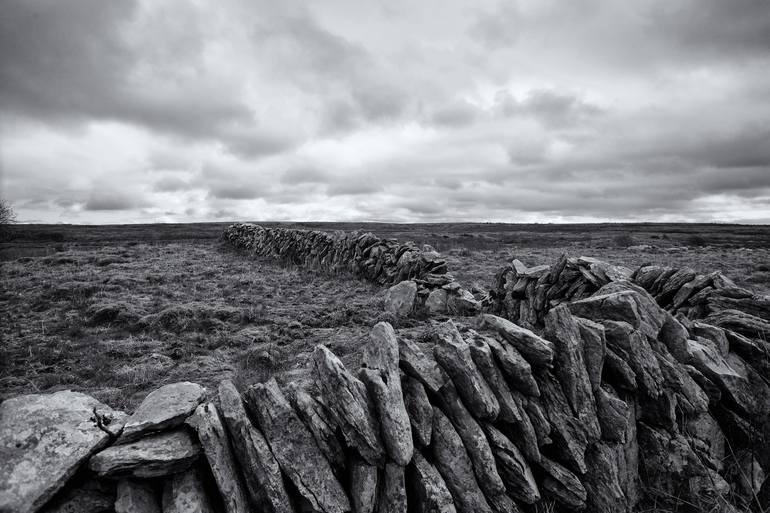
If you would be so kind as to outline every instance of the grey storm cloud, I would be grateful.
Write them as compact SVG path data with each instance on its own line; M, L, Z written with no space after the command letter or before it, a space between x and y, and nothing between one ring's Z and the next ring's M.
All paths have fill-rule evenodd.
M400 2L326 2L225 0L219 3L76 0L3 0L0 21L0 106L3 122L0 185L25 219L84 222L244 218L419 221L462 220L676 219L757 221L770 219L770 13L766 0L689 0L533 2L510 0L453 0L436 5Z

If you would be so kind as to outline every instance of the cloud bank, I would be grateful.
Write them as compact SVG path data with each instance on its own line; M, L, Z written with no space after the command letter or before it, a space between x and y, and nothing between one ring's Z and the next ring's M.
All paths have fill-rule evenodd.
M770 222L770 10L764 0L617 3L608 1L368 2L341 0L320 3L229 0L215 3L197 2L4 0L0 26L0 185L23 221L91 223L108 222L178 222L207 220L486 221L533 222L608 221L715 221Z

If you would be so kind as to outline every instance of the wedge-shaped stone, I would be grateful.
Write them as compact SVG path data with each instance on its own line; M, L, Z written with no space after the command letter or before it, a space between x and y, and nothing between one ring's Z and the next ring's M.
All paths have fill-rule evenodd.
M346 466L346 459L342 445L335 432L335 425L327 408L304 388L297 383L290 383L287 388L287 397L300 418L312 433L320 449L333 468L338 477L344 474Z
M505 487L496 467L493 453L486 437L478 422L474 419L465 407L459 397L453 383L449 382L440 392L438 399L439 403L446 415L451 421L460 437L469 457L479 485L488 499L492 499L505 493ZM434 437L436 424L435 417L436 407L434 410Z
M399 341L399 354L400 366L406 374L420 381L424 386L426 390L432 393L437 393L440 388L450 379L441 369L433 358L422 351L418 345L414 342L402 337Z
M203 483L196 470L191 469L182 473L173 475L166 481L163 492L163 513L214 513L214 510L208 497Z
M397 338L391 325L381 321L371 331L370 340L364 349L362 360L364 368L361 375L375 406L385 448L391 460L404 467L411 460L414 448L411 433L409 417L404 403L399 370L399 352Z
M550 366L553 360L554 352L552 343L538 336L531 331L521 327L505 319L489 314L483 314L482 318L485 325L495 330L504 338L516 347L532 366Z
M709 401L708 396L669 352L665 345L656 341L651 341L651 346L655 351L658 359L658 363L664 378L664 386L666 389L674 392L684 399L684 401L679 401L681 407L685 407L685 411L689 416L708 411Z
M109 442L110 435L98 427L92 411L96 408L109 409L97 400L85 394L69 391L61 391L51 394L24 395L5 400L0 405L0 505L0 511L25 513L37 511L64 485L86 459Z
M115 513L161 513L161 506L155 491L149 482L145 481L124 479L118 482L117 489L117 496L114 505Z
M415 452L413 459L407 470L408 474L408 482L409 497L414 497L416 504L416 510L420 513L456 513L454 501L450 492L442 476L419 452Z
M220 492L227 513L245 513L249 511L250 507L239 470L237 468L229 437L218 412L213 403L208 402L198 406L192 416L187 419L186 423L195 429L200 443Z
M461 439L450 421L438 408L434 408L432 443L435 464L451 494L459 513L493 513L491 508L480 488L470 459Z
M489 345L501 369L511 384L521 392L527 395L536 397L540 395L539 389L530 365L514 346L504 341L501 341L494 337L486 337L482 336L483 340Z
M635 373L628 364L627 361L608 347L605 356L605 365L603 371L603 376L606 381L619 388L628 391L637 391L637 382Z
M477 418L494 420L499 413L499 404L490 387L482 376L472 359L469 347L460 334L452 321L447 321L439 326L434 334L435 345L434 354L436 360L452 379L456 386L467 407Z
M380 427L374 412L368 401L364 384L348 372L338 358L323 345L317 345L313 355L314 374L325 404L333 417L335 425L340 429L348 446L354 449L369 463L375 464L381 460L384 455L384 450L380 432Z
M552 441L551 437L552 427L550 422L541 402L542 396L537 398L529 397L524 399L524 409L534 429L537 440L537 445L542 446L550 445Z
M636 377L636 381L641 390L651 398L655 398L660 395L663 382L663 377L655 353L652 349L645 335L624 321L603 321L608 346L619 354L625 355L628 364L633 370Z
M381 474L376 512L381 513L407 513L407 497L405 483L405 468L392 462L387 462Z
M342 487L335 477L330 465L317 445L312 434L299 419L281 391L274 378L266 383L254 385L243 394L245 400L282 470L295 486L298 492L310 505L316 511L323 513L342 513L350 510L350 504Z
M591 440L583 423L573 415L566 399L556 378L550 373L543 373L540 382L542 403L552 427L551 436L561 460L576 472L582 474L586 472L585 451Z
M618 397L614 390L609 385L605 385L595 391L598 418L601 428L602 438L610 442L625 443L629 420L635 422L635 419L630 419L630 409L627 403Z
M689 334L686 328L672 315L666 312L665 321L659 334L659 340L666 345L669 351L680 363L687 364L692 361L693 356L688 344Z
M575 317L583 344L583 358L588 375L592 390L597 390L601 385L602 374L606 350L606 340L603 325L583 318Z
M425 447L430 445L432 429L432 420L433 410L423 385L417 379L404 375L402 378L402 389L404 396L405 405L410 421L412 427L413 439L416 445L420 447Z
M625 496L621 483L615 450L601 441L589 448L586 455L586 460L588 467L588 471L582 480L587 492L586 498L587 510L596 513L630 513L631 509Z
M189 382L180 382L162 386L148 395L133 414L126 420L121 437L119 438L118 443L127 443L138 439L148 433L161 431L182 424L185 420L205 398L206 389L198 384Z
M92 456L89 462L89 468L101 476L110 477L131 477L145 478L169 475L187 470L197 459L200 453L200 447L186 429L179 429L174 431L146 436L137 441L126 444L112 446Z
M357 513L372 513L375 511L378 487L378 471L377 467L362 460L357 459L350 464L350 495L353 511Z
M227 379L219 383L218 396L221 414L229 432L234 452L242 470L245 484L253 503L276 513L294 513L285 487L279 465L262 433L250 422L240 395L232 382Z
M529 465L520 451L505 435L490 424L484 424L484 428L496 459L498 469L506 487L508 494L520 501L527 504L533 504L540 500L540 492Z
M575 415L582 423L589 441L594 441L599 439L601 433L598 421L591 383L584 359L584 348L579 326L575 319L563 304L549 311L545 318L545 336L554 343L556 349L554 363L554 373L559 380L563 391Z
M537 432L525 408L527 401L518 391L512 391L512 393L522 417L520 422L513 423L507 426L503 425L512 440L514 440L521 451L529 462L539 462L541 457L538 443L539 441Z
M490 346L482 337L477 335L472 335L472 340L469 345L471 357L480 373L495 395L500 406L499 420L508 423L522 422L522 415L514 399L510 389L500 369L495 362Z
M581 509L585 508L587 496L587 492L583 485L576 475L563 466L547 458L543 457L540 466L545 473L541 483L541 490L544 496L548 497L565 506L572 509Z

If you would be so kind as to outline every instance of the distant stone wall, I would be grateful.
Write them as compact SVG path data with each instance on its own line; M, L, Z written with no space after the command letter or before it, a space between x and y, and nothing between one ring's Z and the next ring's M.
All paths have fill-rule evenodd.
M274 378L239 391L227 380L211 391L192 383L170 383L151 393L130 417L83 394L68 391L11 398L0 405L0 511L161 512L191 511L358 512L450 512L586 511L602 513L626 513L654 504L660 509L733 512L770 505L770 467L770 347L765 340L666 312L646 290L625 280L608 283L584 299L552 306L544 316L542 336L495 315L483 314L474 323L461 320L433 324L416 339L399 337L388 323L377 323L362 349L361 369L349 371L325 345L315 347L309 381L280 385Z
M371 233L353 233L277 228L267 228L253 224L242 223L231 225L224 230L223 238L234 246L251 252L257 255L275 258L298 266L328 270L334 272L348 272L381 285L390 285L409 279L429 279L433 276L447 274L447 264L434 249L426 246L422 248L411 242L400 243L393 239L382 239Z

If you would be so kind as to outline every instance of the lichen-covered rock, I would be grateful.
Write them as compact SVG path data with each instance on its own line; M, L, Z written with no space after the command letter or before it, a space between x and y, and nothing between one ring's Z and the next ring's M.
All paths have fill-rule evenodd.
M615 282L604 286L594 296L569 303L568 307L573 315L586 318L604 324L604 321L618 321L627 323L646 336L656 338L665 321L665 313L645 291L628 283L622 284Z
M262 433L250 421L240 395L232 382L227 379L219 383L218 396L221 414L228 428L235 455L242 469L246 488L254 504L268 508L274 513L292 513L293 509L283 479L279 465Z
M133 414L126 420L118 443L126 443L136 440L149 433L162 431L182 424L185 420L205 398L206 389L198 384L187 382L180 382L162 386L148 395Z
M441 367L449 374L465 404L477 419L495 420L501 409L495 395L481 374L473 361L468 344L465 342L452 321L447 321L438 326L435 332L434 356Z
M350 494L353 511L357 513L373 513L375 509L378 489L378 471L377 467L361 460L356 460L351 463L350 468Z
M194 428L219 490L227 513L247 513L250 509L249 503L233 453L229 437L216 408L213 403L208 402L198 406L192 416L187 419L186 423Z
M553 360L554 352L552 343L540 337L529 330L521 327L505 319L489 314L483 314L482 318L485 325L495 330L504 338L518 349L531 365L536 366L550 366Z
M432 420L433 410L423 385L417 379L404 375L402 378L402 388L404 396L404 402L412 428L413 438L415 444L419 447L425 447L431 444Z
M363 380L375 405L385 448L391 460L402 466L408 465L414 450L408 414L404 403L399 370L399 354L398 343L394 330L390 324L382 322L375 325L370 334L370 340L364 349L362 363L365 367L362 371Z
M433 289L428 295L425 301L425 308L429 314L441 314L447 312L448 294L446 290L440 289Z
M350 503L342 487L335 477L330 465L318 447L312 434L299 419L280 389L274 378L266 383L254 385L245 391L244 398L259 427L263 432L276 459L284 472L294 485L300 494L314 510L323 513L342 513L350 510Z
M405 280L389 288L386 292L384 300L385 310L399 317L407 317L413 309L417 291L417 284L411 280Z
M93 413L95 408L108 409L105 405L85 394L69 391L61 391L51 394L41 394L25 395L5 400L0 405L0 505L0 511L25 513L37 511L72 477L79 466L93 454L109 442L111 435L99 428Z
M438 408L434 408L433 423L432 445L435 464L451 494L459 513L493 513L491 508L480 488L470 459L460 437L447 417Z
M378 463L384 455L384 449L380 433L380 426L367 398L365 385L347 371L339 359L323 345L317 345L313 355L313 361L315 376L325 404L332 415L336 426L340 429L348 446L354 449L367 461L373 464Z
M449 379L445 372L441 369L431 355L424 353L416 343L405 338L399 338L399 358L400 366L406 374L420 381L424 386L427 391L435 394L442 388Z
M160 502L151 484L146 481L124 479L118 482L117 489L117 497L114 504L115 513L161 513Z
M420 453L416 452L411 463L408 468L408 478L407 483L410 497L414 497L416 510L420 513L456 513L454 501L450 492L442 476Z
M163 492L163 513L214 513L214 510L208 497L203 483L196 470L192 469L181 473L173 475L166 481Z
M134 442L109 447L91 457L89 461L89 468L101 476L114 478L125 477L148 478L169 475L187 470L198 458L200 453L200 447L195 439L184 428L173 431L150 435L144 437Z

